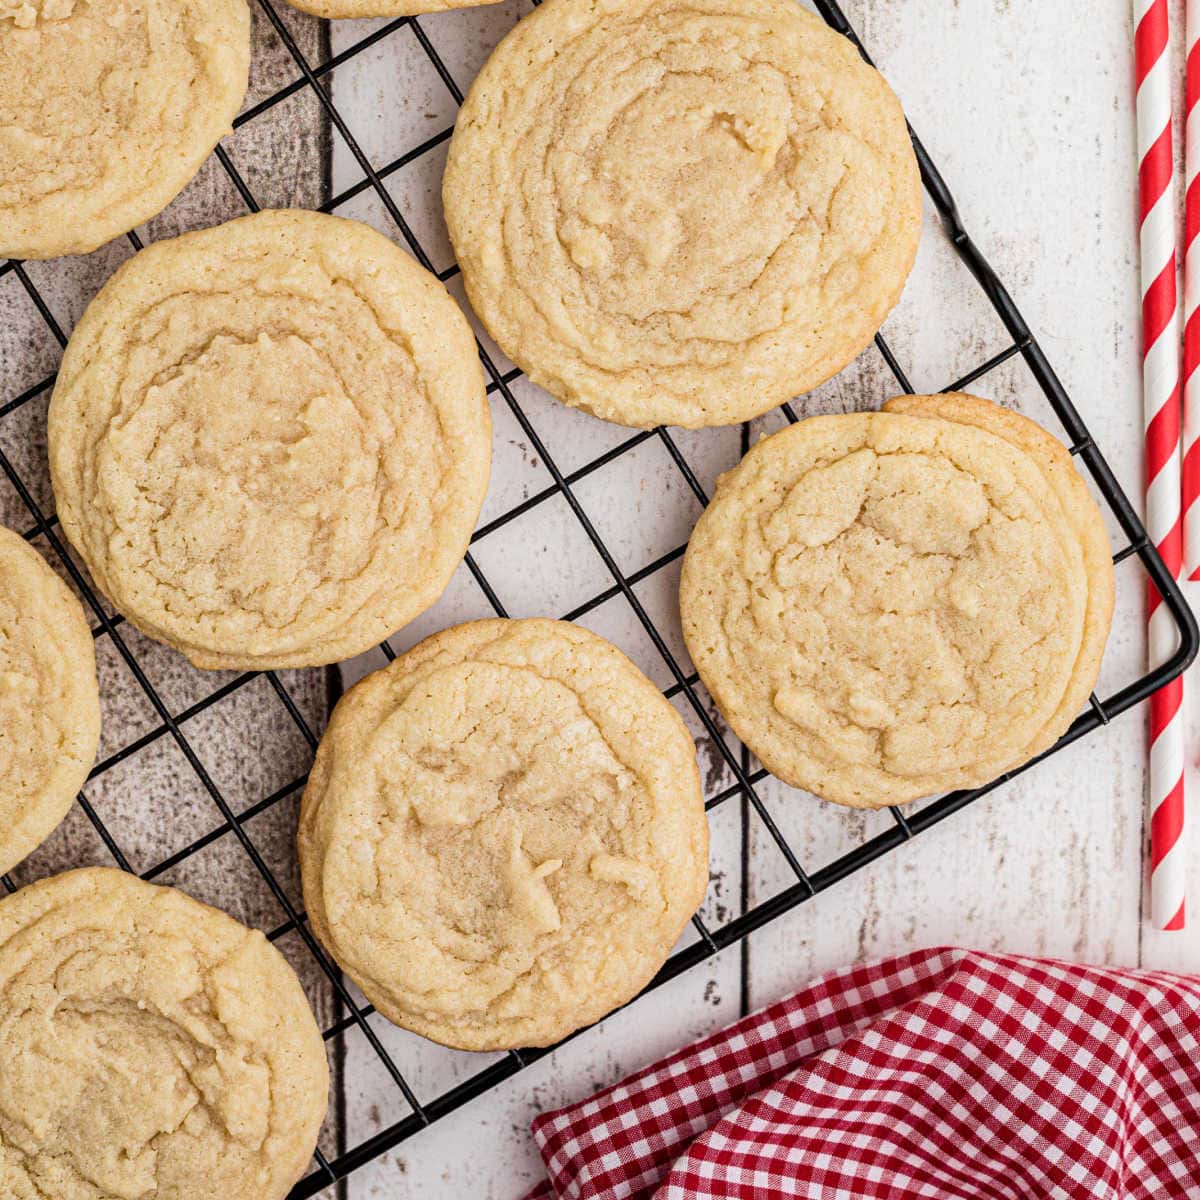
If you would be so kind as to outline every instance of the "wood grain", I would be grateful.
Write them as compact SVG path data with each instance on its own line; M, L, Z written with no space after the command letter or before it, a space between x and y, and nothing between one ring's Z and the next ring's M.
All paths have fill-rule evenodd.
M353 1178L352 1197L515 1197L539 1172L526 1129L534 1112L584 1095L688 1037L796 988L815 973L857 959L940 942L1057 955L1080 960L1188 968L1200 962L1200 933L1152 936L1141 921L1145 717L1138 711L1017 780L654 996L629 1009ZM1076 7L1025 0L957 0L954 4L916 5L907 0L858 0L845 6L953 187L973 234L1006 279L1130 495L1141 492L1134 163L1127 4L1096 5L1082 23ZM938 390L1007 345L1005 332L930 215L915 276L885 331L917 390ZM561 611L610 581L565 504L555 502L476 546L476 559L513 613ZM693 520L693 500L656 444L581 483L576 491L628 570L647 561ZM372 140L419 132L444 120L446 100L410 44L394 37L335 76L335 96ZM773 894L792 877L758 820L749 820L743 876L743 817L736 800L714 811L714 882L707 913L717 921ZM759 791L808 868L821 865L889 824L888 814L848 814L769 780ZM525 7L508 5L421 18L421 26L464 89L489 48ZM617 442L624 433L566 410L524 383L514 389L556 459L567 471ZM497 399L497 471L484 521L548 484L548 474L502 402ZM1118 609L1100 694L1134 679L1142 667L1141 575L1132 560L1118 568ZM804 414L875 407L899 389L879 354L874 350L799 405ZM436 164L404 168L388 187L438 266L450 261L438 213ZM397 1116L378 1080L354 1070L362 1058L349 1046L348 1130L352 1138L375 1131ZM584 620L622 645L661 683L672 678L622 599ZM973 386L1059 430L1030 375L1017 360ZM464 569L440 605L398 639L402 645L451 621L491 613L485 598ZM733 431L709 431L677 439L705 484L740 455ZM680 655L672 570L663 570L638 589ZM440 1081L441 1052L384 1029L432 1095ZM381 205L365 196L347 208L397 236ZM335 145L334 189L354 183L356 169ZM729 778L712 746L700 744L715 789ZM351 44L368 26L352 22L334 27L335 48ZM383 153L404 153L402 136Z
M1144 716L1139 711L1075 746L717 958L620 1014L354 1176L347 1193L355 1198L517 1197L539 1174L527 1127L534 1112L581 1097L667 1050L795 988L816 972L860 958L945 942L1106 962L1200 969L1200 920L1184 935L1151 935L1143 924ZM905 0L855 0L846 7L957 195L970 230L1008 283L1128 492L1141 492L1133 133L1128 5L1050 5L1034 0L967 0L923 6ZM397 161L453 122L454 94L427 59L414 26L404 26L333 73L333 96L408 224L439 269L452 264L438 198L445 145L400 166ZM1006 344L1005 333L930 216L913 282L885 330L917 390L939 389ZM563 614L613 583L569 506L558 497L476 544L475 557L510 614ZM136 866L144 870L220 821L207 794L169 736L158 736L86 790ZM230 157L262 203L313 205L362 181L362 167L304 88L225 140ZM682 544L700 505L657 437L577 484L577 497L627 573ZM214 777L237 805L250 804L304 771L309 748L262 679L184 725ZM717 926L787 885L791 874L758 819L735 799L713 810L713 882L703 916ZM888 824L887 814L849 814L767 780L759 793L807 867L818 867ZM345 1036L346 1078L322 1144L355 1143L408 1114L404 1101L357 1030ZM229 834L165 878L266 927L280 923L279 909ZM5 398L47 379L59 348L12 273L0 280L0 368ZM465 89L490 49L529 4L509 3L421 18L417 27L445 59L454 88ZM630 435L562 407L522 381L513 390L556 464L570 472ZM552 483L544 458L501 398L494 399L496 464L485 524ZM84 258L27 266L65 331L130 248L124 241ZM158 719L107 637L99 638L108 755L155 730ZM374 1018L371 1025L426 1101L491 1061L437 1049ZM1100 694L1134 678L1144 658L1140 572L1132 560L1118 568L1118 607ZM145 233L152 238L239 214L245 202L215 161ZM898 389L877 352L873 350L799 406L806 413L872 408ZM0 421L0 443L48 513L42 394ZM625 599L616 595L581 619L625 648L662 687L675 676ZM122 634L177 713L222 684L122 627ZM106 860L107 853L80 809L21 873L21 881L71 865ZM397 638L400 647L452 622L494 611L465 567L436 607ZM705 490L743 452L741 430L680 434L675 440ZM675 610L676 562L639 583L636 594L686 672ZM290 800L247 825L257 844L296 895ZM257 20L252 104L299 74L268 22ZM1030 375L1015 361L973 386L1055 427ZM730 783L728 765L690 707L679 702L698 741L710 793ZM295 673L284 680L301 711L319 727L325 694L321 673ZM401 240L401 231L369 187L338 208ZM312 61L325 57L324 26L280 5L280 13ZM330 997L294 934L284 939L323 1018L333 1013ZM0 478L0 521L23 529L30 523L10 486ZM380 22L339 22L331 28L335 52L370 34ZM1188 762L1194 796L1200 783L1195 753Z

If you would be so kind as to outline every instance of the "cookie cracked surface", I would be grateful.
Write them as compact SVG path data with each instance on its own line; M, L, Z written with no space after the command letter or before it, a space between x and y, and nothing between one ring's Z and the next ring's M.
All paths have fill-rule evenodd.
M0 526L0 874L4 874L39 846L59 824L85 781L95 759L100 731L100 711L93 639L78 600L42 558L20 535Z
M1041 471L1057 497L1082 554L1087 586L1083 631L1078 655L1068 684L1057 709L1029 748L1031 757L1050 747L1086 706L1096 683L1110 630L1115 600L1115 585L1111 546L1101 511L1093 499L1066 446L1031 419L985 399L963 393L942 393L931 396L910 395L893 398L884 405L884 411L949 421L984 429L1020 449Z
M560 400L622 424L706 426L744 421L819 384L842 368L867 345L898 298L914 259L922 219L918 173L900 105L882 77L863 62L850 42L791 0L547 0L506 37L479 74L459 114L444 181L445 215L472 306L507 355Z
M361 223L309 212L265 212L149 247L124 265L93 301L69 342L49 410L50 469L63 528L112 602L144 632L181 649L198 667L254 669L324 664L350 657L380 642L435 601L462 559L488 485L492 430L480 366L467 320L443 286L390 241Z
M683 570L681 601L685 638L698 671L730 724L770 771L788 783L851 807L877 807L987 782L1047 747L1077 716L1095 679L1111 609L1111 564L1105 552L1102 567L1082 516L1069 512L1045 465L985 424L886 412L810 418L763 440L725 477L691 538Z
M483 621L454 627L422 643L351 690L335 710L304 795L299 840L306 906L320 939L381 1012L394 1022L447 1045L476 1050L551 1044L630 999L654 976L703 897L708 881L707 828L693 741L670 703L615 647L585 630L556 620Z
M324 1046L296 974L262 935L172 889L155 887L117 870L95 868L53 876L0 901L0 1193L12 1200L231 1200L282 1200L310 1161L327 1104L328 1072Z
M246 93L250 56L250 15L246 0L0 0L0 257L42 258L87 252L142 223L163 209L188 183L220 138L226 135Z

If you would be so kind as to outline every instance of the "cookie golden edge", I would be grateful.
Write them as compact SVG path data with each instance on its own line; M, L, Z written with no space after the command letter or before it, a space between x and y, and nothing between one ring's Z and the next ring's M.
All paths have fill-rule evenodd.
M1110 631L1115 603L1115 577L1110 540L1102 514L1066 446L1033 419L989 400L967 393L944 393L932 396L909 395L896 397L884 403L882 411L948 420L981 428L1006 440L1024 453L1040 470L1059 499L1066 519L1080 543L1088 585L1083 635L1073 674L1060 706L1032 746L1028 758L1036 757L1055 743L1085 709L1097 681Z
M436 603L467 551L490 484L492 453L492 420L474 335L464 312L443 284L392 241L363 222L303 209L267 209L151 244L120 266L88 305L67 343L49 406L47 440L51 482L63 531L86 565L97 587L133 626L147 636L184 654L200 670L266 670L326 666L371 650ZM458 539L438 544L439 576L416 590L398 581L393 597L398 601L395 612L380 616L369 630L351 638L328 639L309 651L260 656L195 646L176 641L122 602L120 589L91 550L81 514L87 503L72 481L75 458L70 414L63 413L63 397L73 388L76 375L86 367L108 317L107 308L123 305L122 292L139 273L154 268L169 272L173 260L205 245L222 230L253 223L287 237L291 229L307 225L324 225L332 236L359 239L404 277L404 287L417 293L420 300L438 308L448 330L441 353L453 342L456 368L462 373L464 390L472 395L477 410L476 436L458 468L459 481L472 485L463 507L471 515Z
M518 618L520 624L556 636L566 636L577 644L602 649L628 675L631 685L671 730L671 740L678 748L679 791L691 793L696 841L692 851L692 892L681 897L679 926L657 962L630 976L628 986L618 995L594 996L591 1004L579 1012L578 1019L525 1040L490 1036L457 1037L440 1022L426 1020L391 1005L361 973L343 968L386 1019L394 1024L451 1049L479 1052L550 1046L595 1023L636 998L653 979L705 897L708 888L710 835L694 741L678 712L634 662L613 644L579 625L550 618ZM297 843L305 908L315 935L336 962L339 958L337 936L329 921L323 895L324 848L316 827L336 756L354 751L358 705L390 685L390 677L439 654L465 638L485 642L515 623L513 619L490 618L452 626L421 641L387 666L361 679L339 699L320 743L301 801Z
M280 1158L277 1186L268 1193L270 1200L282 1200L305 1173L312 1159L328 1109L330 1076L325 1044L301 982L292 966L262 932L244 925L228 914L176 888L146 882L127 872L109 867L83 867L46 877L0 899L0 954L5 949L4 924L22 909L30 912L23 922L18 918L17 937L28 924L65 905L86 913L89 896L124 888L142 902L153 903L160 896L188 911L196 922L216 923L255 940L280 990L290 994L260 997L294 1047L295 1068L281 1082L290 1094L296 1129L289 1152Z
M47 595L48 619L57 630L62 654L76 665L74 693L62 699L66 740L59 748L58 766L36 799L28 807L18 830L0 831L0 875L7 873L41 846L60 825L88 777L99 747L101 716L94 641L80 602L37 551L16 533L0 525L0 547L15 554L25 571Z
M958 417L950 423L970 426L1016 455L1043 480L1059 508L1055 515L1078 536L1078 551L1088 585L1079 650L1062 700L1032 746L996 770L964 772L957 789L983 787L1001 774L1029 761L1054 743L1081 711L1098 673L1113 607L1111 555L1103 521L1065 447L1036 423L989 400L955 393L973 403L957 406ZM719 478L716 493L694 529L683 561L679 592L682 632L697 672L729 726L771 774L789 786L808 791L819 798L846 808L871 811L910 803L932 793L919 793L896 798L863 796L849 790L832 787L817 789L812 778L801 778L785 760L760 743L750 722L745 720L721 682L708 667L706 654L700 649L701 636L689 615L694 599L706 591L691 548L704 534L705 521L720 495L722 481L733 476L764 443L811 422L836 421L872 413L817 414L759 441L737 464ZM895 397L884 410L900 420L950 420L905 410L906 402L937 401L940 397ZM1093 607L1089 564L1097 567L1096 601ZM1073 495L1072 514L1065 511L1064 494ZM1098 558L1107 564L1107 585ZM1029 451L1034 446L1041 455L1040 463ZM1074 698L1082 694L1077 707Z
M547 0L522 18L492 52L469 89L457 116L443 177L442 192L444 216L470 307L505 354L528 378L564 404L602 420L641 430L671 425L692 429L726 426L746 422L815 389L838 374L868 348L900 300L916 260L923 224L921 177L914 150L904 159L910 201L903 231L906 236L904 264L895 289L872 299L869 332L841 344L831 345L803 371L798 370L769 388L761 378L746 380L745 393L738 401L698 415L690 411L657 409L654 386L647 384L638 400L613 404L611 386L587 395L579 393L524 352L519 335L509 336L496 320L486 296L480 290L472 262L473 249L479 240L472 232L471 198L479 150L467 140L478 141L480 130L469 129L489 90L504 85L504 46L534 35L572 0ZM866 66L880 90L881 120L896 120L907 138L907 122L901 102L881 72L863 61L851 42L815 15L789 0L761 0L829 36L840 53L847 54L855 67ZM744 0L729 0L729 11L744 7Z
M374 17L392 17L409 16L455 10L460 8L481 7L497 3L501 0L289 0L290 4L301 11L326 19L352 19Z
M71 255L87 254L131 231L159 214L173 202L195 177L221 140L233 131L232 123L242 106L248 91L251 59L251 13L247 0L218 0L227 11L228 36L227 43L232 55L223 72L225 103L211 111L206 138L185 147L163 147L175 170L145 176L136 201L131 200L107 219L95 221L83 231L44 230L41 237L26 241L8 241L5 229L0 225L0 256L28 260L45 260Z

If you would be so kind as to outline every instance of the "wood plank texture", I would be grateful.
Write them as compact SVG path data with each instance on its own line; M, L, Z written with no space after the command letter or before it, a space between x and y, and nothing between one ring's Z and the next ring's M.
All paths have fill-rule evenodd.
M920 945L955 943L1096 961L1186 967L1200 963L1200 932L1154 937L1141 923L1144 719L1133 713L754 936L747 949L732 951L629 1010L355 1177L349 1193L356 1197L515 1197L539 1170L526 1133L530 1115L609 1082L691 1031L715 1028L747 1004L768 1003L823 969ZM957 0L952 4L916 5L907 0L858 0L845 6L957 194L968 225L1010 286L1131 496L1140 492L1140 413L1128 6L1114 1L1088 9L1023 0ZM929 215L917 271L885 332L918 390L937 390L1006 345L1004 331ZM562 505L522 519L515 543L498 536L477 545L477 559L513 612L562 612L605 577ZM445 118L445 96L411 46L393 38L335 76L335 96L356 124L392 158ZM646 561L694 518L689 495L668 485L660 456L648 450L642 460L599 475L579 493L596 521L620 507L610 525L629 562ZM742 814L730 802L714 813L714 874L732 911L773 894L790 880L786 866L757 822L750 821L742 879ZM760 790L806 866L818 866L888 824L887 815L846 814L769 780ZM509 4L421 18L422 30L447 61L460 89L524 6ZM564 409L526 385L517 388L553 455L569 467L617 442L619 432ZM1137 675L1144 655L1140 571L1131 561L1118 569L1118 611L1102 679L1109 691ZM497 477L484 521L548 483L515 423L497 401ZM437 196L441 156L434 154L428 172L413 164L389 187L439 267L450 263ZM804 414L875 407L897 389L881 357L873 350L798 407ZM1017 360L974 386L1059 430L1030 376ZM464 570L438 607L400 637L401 645L454 620L488 614L487 602ZM596 625L662 681L670 679L621 601ZM709 432L679 439L703 480L737 460L740 446L727 433ZM388 1122L371 1083L351 1071L346 1116L352 1138ZM679 649L671 572L648 582L654 613ZM441 1052L403 1034L394 1036L419 1075L433 1077ZM347 208L395 236L381 205L366 197ZM334 190L354 183L356 170L334 146ZM335 25L335 50L365 35L368 22ZM529 547L541 545L552 567L528 575ZM713 779L725 777L709 746L701 745ZM505 564L512 545L521 545L521 571Z
M1153 935L1143 922L1144 714L1134 713L1070 749L599 1027L356 1174L343 1193L354 1200L514 1200L540 1173L527 1128L533 1113L581 1097L658 1055L798 986L815 973L860 958L945 942L1090 960L1200 970L1200 893L1186 934ZM846 7L958 198L967 225L1008 284L1129 494L1141 492L1141 442L1130 10L1123 0L1081 7L1030 0L850 0ZM407 163L399 161L453 124L455 98L530 0L433 15L399 28L332 72L332 97L437 269L453 266L439 204L445 142ZM145 740L85 791L136 870L148 871L197 837L220 829L220 814L106 635L96 641L105 697L104 759ZM227 686L230 694L183 723L184 733L236 810L252 805L304 775L311 750L267 680L199 673L124 625L119 631L175 715ZM885 332L917 390L938 390L1006 345L1005 333L929 213L916 271ZM556 496L475 543L472 554L510 615L563 615L612 588L613 579L564 499ZM244 125L223 144L260 204L315 206L362 183L362 168L306 86ZM573 491L627 575L683 545L701 506L660 438L652 437L578 481ZM737 798L714 809L712 883L703 918L717 927L786 886L793 876L757 817ZM408 1107L359 1030L331 1041L336 1093L321 1145L332 1155L407 1116ZM806 868L817 868L891 823L887 814L850 814L766 779L758 792ZM229 833L160 876L266 929L280 925L283 913ZM51 378L61 351L13 272L0 278L0 403ZM555 464L569 474L633 435L565 408L522 380L512 389ZM501 398L494 397L495 465L484 526L552 485L544 456ZM26 266L64 331L132 247L123 239L89 256ZM373 1017L370 1025L425 1101L493 1060L445 1051ZM213 159L174 205L140 232L147 241L245 212L241 194ZM1118 567L1118 609L1102 677L1102 695L1137 676L1144 656L1140 570L1132 560ZM0 444L47 513L53 506L45 470L45 389L0 420ZM875 408L898 388L876 349L796 406L802 414ZM663 688L674 673L623 596L613 595L579 618L626 650ZM753 427L671 435L705 491L777 417ZM111 856L78 806L54 838L15 874L18 882ZM253 839L297 903L294 794L246 824ZM493 614L487 597L464 565L437 606L394 639L398 650L455 621ZM355 45L385 22L320 23L280 4L279 14L311 63ZM691 671L677 626L677 559L635 586L680 670ZM251 107L300 77L274 28L256 11ZM1015 359L973 387L1058 429L1027 370ZM280 679L314 730L324 722L327 680L321 672L287 672ZM733 782L726 760L686 700L676 700L697 739L709 794ZM331 991L294 933L280 943L299 969L322 1021L337 1019ZM401 238L386 208L368 186L335 209ZM0 476L0 522L24 530L32 525L11 486ZM430 64L422 37L443 57L453 87ZM383 663L379 653L349 666L347 679ZM1188 754L1192 794L1200 801L1198 755ZM1200 860L1191 837L1192 877L1200 888ZM1182 0L1172 0L1172 17L1182 31Z

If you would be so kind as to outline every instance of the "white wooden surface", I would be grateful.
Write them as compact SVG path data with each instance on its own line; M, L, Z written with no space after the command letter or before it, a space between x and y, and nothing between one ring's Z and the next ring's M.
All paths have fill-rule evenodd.
M1194 922L1186 934L1154 935L1142 920L1145 718L1136 712L1058 756L583 1037L358 1173L348 1187L353 1200L515 1200L540 1174L527 1126L535 1112L582 1097L657 1056L848 961L941 942L1200 971L1200 861L1193 838ZM850 0L849 12L956 194L968 226L1008 284L1130 495L1139 493L1141 452L1129 0L1068 4L1031 0ZM911 286L885 330L917 389L936 390L1007 344L1001 327L930 217ZM335 98L374 165L381 167L451 124L456 103L407 28L334 72ZM565 613L613 582L565 503L554 499L475 546L475 557L513 615ZM576 493L627 573L684 542L701 509L657 439L577 485ZM215 824L210 808L165 738L90 791L141 869ZM262 203L313 203L324 164L323 116L312 93L303 90L225 142ZM266 714L272 698L259 681L240 704L187 725L210 749L221 784L249 803L301 772L307 746ZM791 880L768 838L734 799L713 812L713 882L703 917L720 925ZM887 815L854 815L767 781L759 790L805 866L815 869L890 823ZM356 1031L344 1045L345 1092L326 1131L325 1152L356 1143L407 1115L407 1107ZM167 879L270 929L281 918L227 838ZM461 89L530 0L420 18ZM560 468L571 470L628 436L518 383L515 391ZM11 277L0 291L0 375L24 387L52 370L57 351ZM387 177L390 192L440 269L451 264L438 198L445 146ZM495 401L496 462L485 522L550 483L550 476L501 400ZM440 1050L375 1018L371 1024L425 1100L492 1060ZM86 258L29 267L66 329L129 247L120 243ZM1101 695L1134 678L1143 654L1140 571L1132 561L1118 568L1118 605ZM799 407L804 413L875 407L896 389L879 355L873 350ZM242 202L214 163L146 234L155 236L241 214ZM590 612L583 622L618 642L664 687L672 674L622 599ZM492 611L464 568L439 604L395 640L402 647L443 626ZM19 879L106 857L78 811ZM677 434L679 446L706 487L739 457L740 430ZM106 668L106 730L130 738L153 721L115 658ZM44 396L0 429L27 479L40 474ZM975 387L1055 426L1025 368L1014 361ZM252 832L296 899L291 801ZM678 571L667 567L636 590L685 666L673 597ZM294 69L268 29L259 28L253 101L293 78ZM200 684L167 653L137 639L136 649L180 708ZM359 165L334 133L330 161L335 193L361 180ZM367 191L340 209L399 237L378 201ZM314 61L323 57L318 24L288 9L286 19ZM319 676L286 678L310 720L318 720ZM699 738L709 792L731 781L712 744ZM298 944L286 944L322 1011L330 1001ZM346 21L331 29L336 53L379 23ZM0 520L23 527L19 506L0 486ZM1196 808L1200 791L1194 748L1188 757ZM1171 8L1180 31L1182 0Z
M513 1200L539 1176L527 1125L536 1111L578 1098L689 1039L795 988L815 973L863 957L945 942L1200 971L1200 861L1192 850L1196 920L1185 934L1153 935L1143 922L1144 713L1135 713L1074 747L623 1013L353 1177L352 1200ZM1009 285L1121 480L1138 494L1141 454L1129 0L1059 3L1042 0L852 0L846 7L956 194L969 228ZM935 390L1005 345L1004 332L930 216L915 276L886 331L917 389ZM373 163L384 165L450 125L456 104L408 28L334 72L334 97ZM476 557L513 615L562 614L612 583L565 503L554 499L475 547ZM575 492L628 573L684 541L700 509L660 443L656 439L578 485ZM213 809L168 738L159 738L88 790L140 870L217 824ZM317 99L303 89L224 143L263 204L314 203L328 155L335 192L359 182L361 171L336 133L327 148ZM231 798L248 805L302 772L308 749L260 681L185 727ZM787 885L787 870L755 821L743 846L742 808L733 800L713 812L713 881L704 916L717 925ZM816 868L889 823L888 815L855 816L769 782L760 791L806 867ZM323 1146L352 1145L408 1114L403 1101L356 1031L344 1044L345 1094L337 1100ZM269 929L282 914L228 836L164 878ZM529 0L421 18L420 25L464 90L491 47L530 3ZM50 373L58 353L12 275L0 284L0 372L8 393ZM516 392L556 461L567 472L626 437L628 432L569 411L522 383ZM495 401L495 472L485 522L547 485L551 478L502 401ZM444 147L388 176L387 186L439 268L451 265L438 199ZM129 248L121 241L89 257L28 267L65 329ZM425 1100L491 1061L435 1048L376 1019L371 1023ZM1118 568L1118 609L1101 694L1133 678L1143 659L1140 571L1132 561ZM245 207L215 162L144 235L155 237L239 215ZM109 645L100 642L108 754L155 722ZM803 412L875 407L896 388L874 350L800 406ZM0 424L0 440L46 506L42 397ZM19 882L71 865L110 860L78 810L45 849L21 869ZM619 643L664 687L671 672L622 599L592 611L584 622ZM175 712L218 685L125 630ZM396 639L404 646L454 621L491 613L465 568L438 606ZM291 837L295 797L250 825L252 835L298 901ZM679 434L678 443L706 487L740 455L740 430ZM1055 426L1019 361L991 375L976 388ZM675 616L675 569L668 568L636 589L687 670ZM295 76L272 32L259 21L253 102ZM284 680L311 721L319 721L320 675L289 672ZM284 944L324 1016L330 997L293 934ZM320 25L279 6L314 62L324 57ZM369 190L338 210L399 234ZM698 740L710 792L729 782L714 746ZM335 52L361 39L378 23L341 22L331 29ZM26 527L19 503L0 481L0 522ZM1200 805L1194 748L1192 791Z
M354 1177L353 1197L515 1197L539 1175L527 1125L535 1111L580 1097L693 1036L787 992L815 973L853 960L941 942L1049 954L1090 961L1200 969L1200 918L1185 934L1153 935L1143 922L1144 718L1139 711L1060 755L703 967L633 1007ZM1130 6L1123 0L1082 5L1026 0L855 0L847 9L959 199L968 226L1008 283L1125 487L1135 496L1141 484ZM1003 331L929 216L916 274L886 331L917 390L939 388L1005 345ZM335 96L379 163L402 152L454 111L447 93L405 34L335 75ZM698 510L659 446L650 442L640 454L578 488L582 500L630 570L683 540ZM501 537L480 543L476 556L514 615L562 612L609 582L563 504L546 505L506 534L544 552L523 556L520 577L509 571ZM788 872L760 828L751 824L748 879L741 879L741 813L732 802L714 812L714 883L707 910L717 920L786 886ZM760 790L806 866L817 866L887 824L887 815L854 816L770 782ZM421 25L465 89L485 52L526 7L512 4L422 18ZM567 469L607 448L621 432L571 413L525 387L519 390L556 460ZM353 1139L382 1127L403 1112L362 1046L348 1047L347 1136ZM1132 678L1143 657L1140 572L1130 563L1118 568L1118 610L1103 677L1110 689ZM514 423L497 400L497 475L485 520L546 483ZM428 168L402 173L391 189L440 267L450 262L437 199L439 154ZM877 353L873 352L801 405L805 412L875 407L896 389ZM477 1066L379 1024L379 1031L427 1093ZM664 685L671 678L628 610L611 604L585 621L615 639ZM397 640L402 646L452 621L490 612L464 570L441 604ZM1056 426L1019 361L988 376L976 389ZM681 446L706 483L739 455L735 431L681 436ZM674 631L673 571L640 590L657 619ZM359 178L348 152L334 143L334 190ZM334 27L334 50L361 37L370 24L355 21ZM346 209L391 231L378 205L364 200ZM724 779L723 766L700 744L712 780Z

